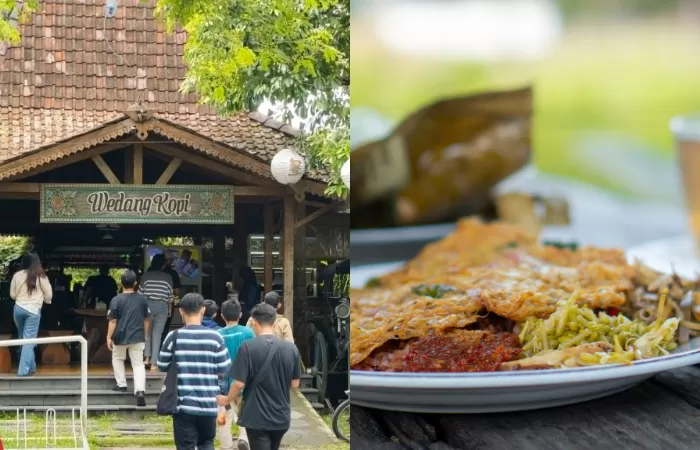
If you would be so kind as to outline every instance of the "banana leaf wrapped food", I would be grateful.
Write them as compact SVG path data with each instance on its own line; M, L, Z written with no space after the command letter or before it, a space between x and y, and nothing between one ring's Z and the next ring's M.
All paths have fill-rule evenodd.
M521 168L529 161L531 149L532 90L528 88L510 91L486 93L444 100L416 111L400 123L388 137L379 141L365 144L351 153L352 175L351 203L353 208L352 228L396 226L440 221L468 213L494 211L490 199L491 190L499 182Z

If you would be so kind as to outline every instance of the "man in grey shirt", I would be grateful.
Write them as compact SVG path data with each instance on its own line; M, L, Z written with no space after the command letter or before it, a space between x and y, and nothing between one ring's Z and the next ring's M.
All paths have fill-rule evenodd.
M146 345L144 354L146 366L152 371L158 371L157 362L160 351L161 343L161 337L170 311L173 298L173 281L170 275L162 271L165 265L165 256L162 254L157 254L152 259L150 268L143 275L139 284L139 293L145 296L148 301L148 305L151 315L151 326L150 331L146 337Z

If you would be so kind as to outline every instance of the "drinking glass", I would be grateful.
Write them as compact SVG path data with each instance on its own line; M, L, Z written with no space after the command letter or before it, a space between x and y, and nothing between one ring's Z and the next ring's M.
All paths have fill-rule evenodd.
M673 118L670 123L670 128L676 140L678 159L682 181L682 185L691 228L696 243L700 242L700 114L688 116L681 116Z

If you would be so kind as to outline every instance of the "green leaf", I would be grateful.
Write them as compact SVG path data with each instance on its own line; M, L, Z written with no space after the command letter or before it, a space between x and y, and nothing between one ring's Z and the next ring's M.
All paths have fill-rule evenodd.
M224 101L225 97L225 89L221 86L217 86L214 91L213 96L214 100L220 102Z

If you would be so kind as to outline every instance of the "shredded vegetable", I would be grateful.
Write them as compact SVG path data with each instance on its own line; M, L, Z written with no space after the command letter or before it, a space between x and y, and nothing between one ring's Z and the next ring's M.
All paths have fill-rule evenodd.
M667 293L661 292L656 320L651 325L639 320L631 320L621 314L614 316L601 312L596 313L588 307L576 304L580 293L576 292L567 300L559 303L557 310L545 319L530 317L521 324L520 339L523 351L523 358L536 356L555 350L563 350L592 343L603 342L612 345L611 352L581 353L562 361L562 366L571 367L590 365L618 363L630 363L634 360L650 358L664 355L678 346L674 338L680 321L676 318L666 318L668 314L665 301Z

